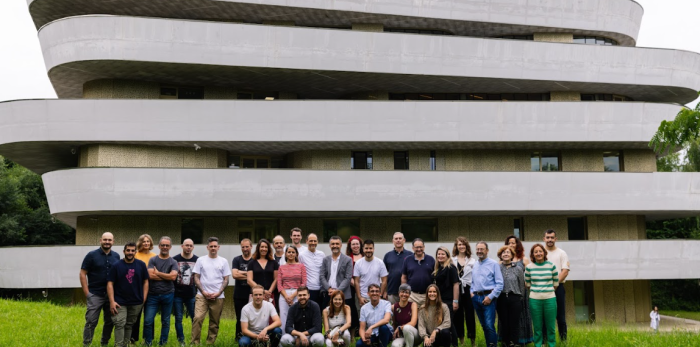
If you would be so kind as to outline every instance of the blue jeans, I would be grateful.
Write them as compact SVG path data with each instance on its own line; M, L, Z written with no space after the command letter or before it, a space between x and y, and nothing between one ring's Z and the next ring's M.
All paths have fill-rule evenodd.
M151 294L148 295L144 310L144 327L143 335L144 341L147 346L151 346L154 336L154 323L157 312L160 311L161 315L161 334L159 344L163 345L167 343L170 326L170 318L172 311L174 297L174 293L157 295Z
M178 342L184 342L184 335L182 323L183 317L183 304L187 311L189 316L192 321L194 314L195 297L188 299L175 296L174 299L174 303L173 307L175 319L175 326Z
M480 295L474 295L472 298L474 308L484 332L487 347L497 346L498 340L498 336L496 332L495 325L496 312L497 298L494 298L489 305L484 305L482 302L486 296Z
M378 328L378 335L371 335L371 344L369 345L365 344L361 338L356 341L356 347L367 347L376 346L378 342L382 347L387 347L391 341L393 337L393 332L387 325L383 325Z
M276 328L271 331L268 331L267 335L269 336L270 342L269 346L275 347L279 345L280 339L282 335L282 331L280 328ZM248 347L257 342L257 340L254 342L250 337L246 336L242 336L238 341L239 347Z

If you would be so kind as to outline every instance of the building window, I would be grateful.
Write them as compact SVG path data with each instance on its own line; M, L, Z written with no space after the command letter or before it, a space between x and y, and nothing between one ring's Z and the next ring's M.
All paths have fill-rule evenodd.
M279 234L279 219L265 219L243 218L238 218L237 223L237 232L240 240L247 238L251 240L254 244L260 239L264 238L271 242L274 237Z
M496 38L515 40L524 40L533 41L534 39L534 35L507 35L498 37Z
M453 33L447 31L441 30L419 29L396 28L384 28L384 32L407 33L417 34L430 35L453 35Z
M586 217L571 217L567 219L568 225L568 238L570 241L583 240L588 240L587 229L587 224Z
M432 171L436 171L436 152L437 151L433 150L431 151L430 152L430 170Z
M354 219L323 219L323 242L329 242L331 237L336 235L341 237L344 243L352 236L355 235L360 235L360 220L356 218Z
M185 218L181 220L181 240L192 239L194 244L203 244L203 219L195 219Z
M611 151L607 152L604 152L603 155L604 167L604 171L609 172L618 172L623 171L621 156L619 151Z
M389 93L389 100L400 100L404 101L411 100L459 100L482 101L550 101L551 98L549 93L505 93L503 94L495 93L416 93Z
M531 171L560 171L559 160L559 152L533 152L531 155Z
M524 241L524 222L523 218L514 218L514 225L513 234L517 237L522 241Z
M618 42L612 39L596 36L588 36L574 35L573 42L579 44L598 45L617 46Z
M409 159L408 152L406 151L397 151L395 152L394 153L394 170L409 170Z
M572 281L574 292L575 313L576 321L584 323L593 321L595 317L594 310L594 300L593 293L594 295L593 282L591 281Z
M280 93L274 92L238 92L237 95L237 99L244 99L267 100L273 100L278 99L278 94Z
M351 161L351 169L365 169L372 170L372 152L352 152Z
M204 93L203 88L183 87L166 87L160 87L160 99L204 99Z
M259 156L233 155L229 155L229 168L254 168L258 169L275 168L285 168L285 161L283 157Z
M581 101L635 101L631 98L626 96L614 94L581 94Z
M404 235L407 242L411 242L416 238L420 238L427 242L438 241L438 225L436 218L401 218L401 231Z

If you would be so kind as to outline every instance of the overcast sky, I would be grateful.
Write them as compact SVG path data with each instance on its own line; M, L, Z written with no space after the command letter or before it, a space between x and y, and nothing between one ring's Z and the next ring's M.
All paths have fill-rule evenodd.
M26 0L0 0L0 101L19 99L46 98L56 98L55 94L47 76L35 28L29 16ZM700 11L700 0L636 0L644 7L645 11L637 46L645 47L672 48L700 52L700 40L697 33L697 15Z

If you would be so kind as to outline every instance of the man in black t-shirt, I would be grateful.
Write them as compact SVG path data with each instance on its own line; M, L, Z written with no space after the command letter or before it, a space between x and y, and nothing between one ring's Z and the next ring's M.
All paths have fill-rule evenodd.
M245 238L240 243L241 251L242 255L234 258L232 262L232 276L235 280L234 297L234 308L236 315L236 330L235 335L237 342L242 335L242 332L240 322L241 311L245 305L249 303L250 287L247 282L247 276L248 266L252 258L251 252L252 244L251 240Z
M191 320L194 316L194 312L196 289L192 271L198 258L197 256L193 254L194 245L192 239L185 239L182 244L182 252L172 258L178 263L178 271L177 278L175 282L175 289L174 304L173 308L175 317L175 327L178 340L181 344L185 342L184 337L184 333L182 324L183 316L183 304Z
M149 281L148 280L148 271L145 263L135 258L136 250L136 243L130 242L124 246L124 259L116 263L112 268L110 272L107 287L107 292L109 300L111 314L113 315L115 342L115 347L126 347L129 341L124 339L125 336L131 336L132 327L140 313L148 292Z

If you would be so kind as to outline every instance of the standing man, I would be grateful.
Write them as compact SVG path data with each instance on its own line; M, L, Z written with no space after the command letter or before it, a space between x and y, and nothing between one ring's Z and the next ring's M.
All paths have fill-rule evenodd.
M346 255L342 254L341 250L342 244L342 238L336 235L331 237L329 245L332 253L323 259L320 278L324 300L321 307L328 307L332 294L336 291L340 291L344 294L346 304L350 305L354 303L351 298L352 291L350 284L353 272L353 265L352 259Z
M321 269L325 255L323 251L317 250L318 240L317 236L312 233L307 236L307 244L308 248L299 252L299 261L306 267L307 281L307 286L309 290L310 300L316 303L320 308L323 303L323 299L321 295L321 282L320 277L321 273Z
M260 285L256 285L252 290L253 301L242 308L241 323L243 335L239 341L239 347L249 347L254 340L259 345L264 345L269 342L269 346L275 347L279 345L280 339L282 334L280 318L276 311L274 306L269 302L264 300L264 287Z
M432 282L432 275L435 265L435 260L432 256L425 254L425 247L422 239L416 238L412 244L414 255L406 258L402 268L402 272L401 283L407 283L411 286L412 290L410 297L410 301L414 302L420 307L424 304L426 297L426 292L427 288Z
M309 291L307 287L302 286L297 289L297 302L290 307L285 325L286 333L282 336L281 343L282 347L322 347L325 341L322 332L322 318L320 309L317 303L309 300Z
M385 293L386 289L388 272L384 264L380 259L373 257L374 249L374 242L368 239L364 241L363 246L364 257L355 263L353 275L355 286L356 294L359 304L358 310L361 310L362 306L369 302L368 288L372 284L379 286L381 283L381 294Z
M162 236L159 242L159 252L158 256L150 258L148 266L149 276L149 291L144 310L144 331L143 335L144 341L147 346L151 346L154 336L154 323L157 312L161 313L161 332L159 345L163 345L167 344L170 326L170 319L174 298L174 282L177 278L178 270L176 261L168 255L172 245L170 237Z
M299 227L294 227L290 232L290 237L292 241L292 244L296 247L300 254L305 250L308 248L301 243L303 237L302 236L302 231Z
M135 259L136 249L136 243L130 242L124 246L124 259L116 263L110 272L107 288L111 312L113 316L115 341L115 347L127 347L131 333L132 327L146 300L149 286L149 274L145 263L139 260Z
M250 239L244 238L240 243L241 251L241 255L234 258L232 262L232 276L235 280L234 295L234 309L236 314L235 339L238 340L242 337L241 323L239 318L241 315L241 310L249 301L250 287L247 282L247 276L248 266L252 258L251 252L252 244Z
M492 259L488 258L488 244L482 241L476 244L476 252L478 259L472 271L472 277L471 296L474 307L485 335L486 343L487 347L496 347L498 342L498 337L495 328L495 323L497 299L503 289L504 283L499 263Z
M178 342L183 345L184 341L184 333L182 324L183 316L183 304L192 320L194 316L194 309L196 289L192 272L198 258L197 256L193 254L194 245L192 239L185 239L182 244L182 252L172 258L177 262L178 275L175 284L174 308L175 322L175 326Z
M209 312L209 326L207 340L207 344L214 344L218 333L220 316L223 310L224 302L224 291L229 282L229 277L231 274L231 270L226 259L218 256L219 245L218 238L214 237L210 237L207 244L208 256L204 257L199 257L193 270L195 283L198 290L195 300L195 314L192 326L192 343L196 345L200 344L201 329L205 317Z
M93 339L95 329L99 321L100 310L102 311L104 320L101 341L101 345L107 345L109 341L114 326L110 312L110 306L109 299L107 295L107 284L111 267L120 260L120 256L115 252L110 252L114 241L114 237L112 233L106 232L101 236L99 248L90 252L85 256L81 266L79 277L83 292L87 299L87 304L86 321L83 333L83 343L86 347L91 344Z
M559 284L555 291L557 306L557 321L559 337L562 342L566 341L567 337L566 309L565 305L566 301L565 282L570 270L570 265L568 256L566 252L556 246L557 239L555 230L551 229L545 231L543 240L546 244L547 256L547 260L554 264L559 274ZM546 326L544 326L544 331L546 331Z
M279 235L276 235L272 240L272 245L275 251L273 255L276 262L277 261L278 262L280 266L285 264L286 263L285 256L286 245L283 236Z
M384 300L388 300L392 305L399 301L399 286L402 284L401 279L404 259L413 255L413 252L404 249L405 239L403 233L397 231L393 236L394 249L386 253L383 259L385 265L388 272L387 281L387 291L384 296Z
M359 320L360 322L360 338L356 343L356 347L367 347L376 346L387 347L393 336L393 328L390 323L392 312L392 305L387 301L381 299L380 293L381 291L379 286L375 284L370 284L368 289L370 298L370 301L362 307Z

